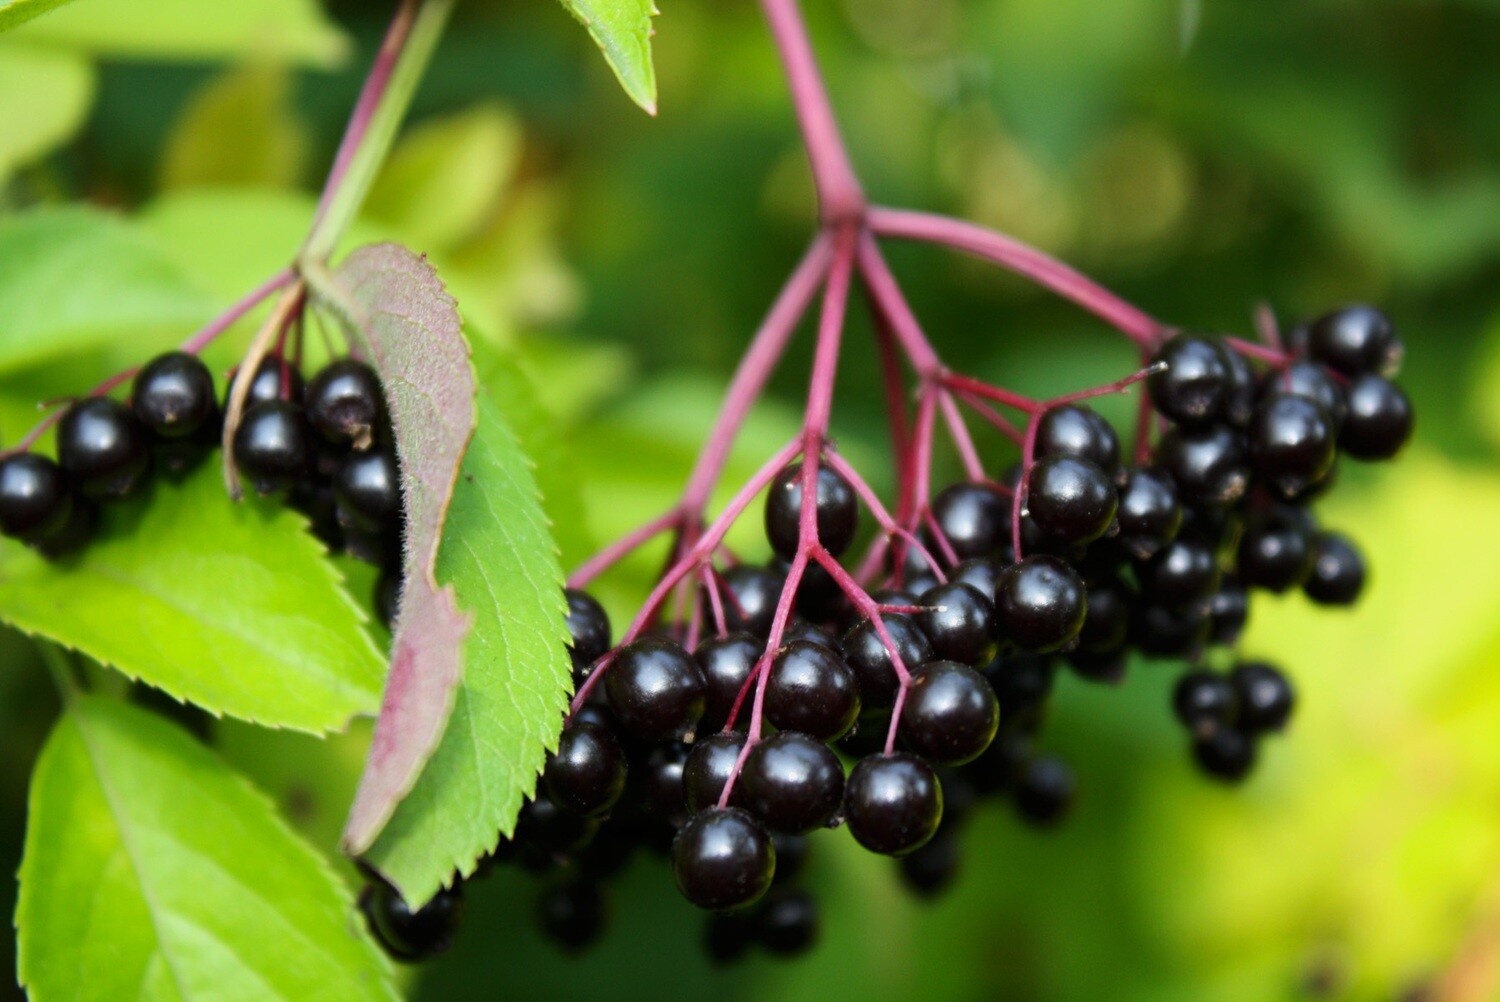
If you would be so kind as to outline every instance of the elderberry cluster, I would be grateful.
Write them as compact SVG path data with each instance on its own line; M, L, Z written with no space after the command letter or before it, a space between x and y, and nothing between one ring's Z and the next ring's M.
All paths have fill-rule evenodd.
M259 494L282 497L309 516L314 530L333 550L347 550L384 568L375 597L376 611L389 623L399 591L402 496L381 385L372 368L352 358L333 361L306 383L297 366L277 355L262 361L247 389L244 414L233 441L239 472ZM175 351L152 359L135 375L128 401L97 395L71 402L56 423L56 459L29 450L0 458L0 534L26 542L50 557L61 557L86 545L95 533L100 505L121 501L145 490L154 471L176 478L200 464L222 440L224 414L210 369L194 355ZM223 398L226 405L235 383L231 377Z
M607 925L604 883L640 849L667 856L682 896L710 913L703 943L713 959L730 962L755 947L783 956L809 948L817 937L817 903L798 883L814 832L841 826L868 851L896 857L904 880L919 895L935 894L951 881L960 863L960 827L978 796L1005 796L1024 820L1045 827L1067 814L1077 785L1068 763L1035 749L1056 672L1064 668L1093 681L1118 681L1132 655L1187 661L1172 703L1199 768L1216 779L1239 780L1251 770L1259 739L1286 726L1296 697L1288 677L1274 665L1233 655L1255 591L1301 590L1316 604L1345 605L1357 599L1366 571L1352 541L1319 526L1311 505L1333 485L1340 459L1389 459L1411 435L1411 404L1392 381L1402 349L1383 313L1356 305L1295 328L1286 351L1180 334L1157 350L1146 390L1160 437L1127 463L1115 428L1083 403L1046 407L1036 420L1025 458L998 482L954 483L933 497L917 546L895 538L867 617L824 565L809 562L792 598L795 616L768 647L789 571L804 545L802 465L786 467L768 487L764 530L775 556L765 567L739 563L713 572L722 624L689 649L686 624L663 625L616 648L605 610L581 589L566 592L575 682L590 694L570 719L512 838L503 840L481 869L509 861L543 878L536 914L542 930L569 951L587 947ZM851 483L820 463L813 506L818 544L837 560L858 536L860 504ZM376 888L386 911L371 916L376 930L428 921ZM417 933L386 933L396 953L412 957ZM452 919L458 883L427 907ZM429 945L446 943L452 922ZM895 713L895 749L886 742Z

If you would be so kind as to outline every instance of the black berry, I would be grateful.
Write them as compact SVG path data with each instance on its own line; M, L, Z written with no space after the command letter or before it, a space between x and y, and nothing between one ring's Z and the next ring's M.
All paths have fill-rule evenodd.
M1217 588L1221 579L1221 572L1213 551L1208 546L1193 539L1178 538L1136 569L1143 596L1152 602L1173 607L1181 607L1206 602Z
M1344 535L1333 532L1324 532L1315 537L1312 548L1312 569L1303 586L1305 592L1314 602L1325 605L1348 605L1355 602L1363 588L1366 574L1365 562L1357 547Z
M999 724L999 708L993 688L985 678L968 666L950 661L935 661L927 664L913 677L901 717L899 734L911 750L930 762L945 765L959 765L977 758L991 744Z
M399 526L402 512L402 496L399 465L393 453L382 448L348 455L340 466L334 480L334 490L341 523L360 532L378 534L387 532Z
M1120 445L1118 436L1111 424L1091 408L1078 405L1066 405L1048 410L1038 422L1036 441L1036 457L1063 456L1084 460L1096 466L1108 474L1116 473L1120 464Z
M351 445L357 449L368 449L374 442L385 422L385 402L379 379L374 370L364 363L353 359L345 358L330 363L315 375L306 388L305 404L310 424L326 440L337 445Z
M1182 500L1192 505L1223 506L1237 502L1244 494L1251 479L1244 439L1232 429L1220 425L1199 429L1174 428L1161 438L1156 455L1158 463L1171 477Z
M1237 667L1230 673L1230 680L1236 691L1240 708L1239 725L1240 729L1253 734L1280 730L1284 728L1294 708L1295 694L1289 680L1280 670L1265 662L1248 662Z
M1307 397L1290 394L1275 394L1262 401L1253 418L1248 433L1249 451L1255 474L1284 497L1293 497L1322 478L1332 465L1336 451L1335 430L1331 418L1321 405Z
M1016 807L1023 818L1037 825L1051 825L1061 820L1072 806L1076 793L1076 779L1072 769L1061 759L1049 756L1037 756L1022 766L1016 778L1014 793Z
M1066 562L1051 556L1040 555L1027 557L1005 569L997 586L995 613L1001 636L1022 650L1035 653L1057 650L1077 637L1086 615L1086 594L1082 580Z
M1179 721L1195 733L1216 727L1228 727L1234 724L1238 711L1238 699L1234 686L1222 675L1203 669L1194 669L1182 675L1173 691L1173 711Z
M777 604L784 584L784 578L765 568L742 564L729 569L721 576L727 593L724 596L726 616L731 629L742 630L764 638L771 629Z
M715 730L724 726L734 705L764 650L764 642L744 632L735 632L720 638L712 638L701 642L693 656L703 672L706 684L706 704L702 719L702 730Z
M672 847L672 864L677 886L685 898L700 908L721 911L745 906L759 899L770 886L775 871L775 851L769 835L750 813L737 808L707 810L693 816L676 835Z
M256 404L245 411L234 438L234 459L240 471L258 494L267 495L288 492L309 470L312 456L304 414L300 405L286 401L272 400Z
M165 439L181 439L192 435L213 421L218 408L212 374L199 358L183 352L172 352L157 357L141 369L134 380L132 395L132 407L138 419L154 434Z
M1250 521L1240 541L1237 564L1238 577L1247 585L1262 588L1279 593L1302 584L1313 570L1312 537L1307 527L1300 519L1273 512Z
M130 494L143 479L149 467L150 454L146 431L126 405L108 397L94 397L79 401L70 406L58 423L56 433L58 465L65 471L85 497L98 500L117 500Z
M928 591L921 596L920 602L924 609L915 615L915 621L927 638L935 657L976 666L983 665L993 658L996 648L995 611L991 602L972 586L957 582L949 582Z
M1115 487L1103 470L1089 461L1068 456L1054 456L1038 460L1031 466L1026 501L1027 511L1040 529L1058 540L1073 543L1089 542L1103 535L1115 517L1118 501Z
M1389 320L1382 311L1366 305L1351 305L1328 313L1312 322L1308 329L1308 351L1317 360L1348 375L1368 373L1388 374L1400 365L1402 349Z
M900 683L890 654L872 620L863 620L847 632L842 641L846 662L857 678L863 708L890 707ZM925 633L907 616L900 614L887 614L880 618L900 657L903 666L909 674L933 657L932 649Z
M67 524L74 504L63 471L51 460L35 453L19 453L0 460L0 534L13 538L28 541L40 540L55 534Z
M1154 372L1147 379L1148 389L1155 408L1170 420L1182 425L1197 426L1213 422L1224 416L1230 396L1232 373L1223 349L1212 340L1179 334L1163 344L1152 360L1153 364L1166 366L1163 370Z
M704 710L706 698L706 683L698 664L675 642L662 638L645 638L622 647L606 670L605 685L611 709L627 731L642 740L657 741L680 738L693 732Z
M826 647L802 641L796 641L782 648L774 659L767 682L764 706L767 718L778 730L801 731L823 740L833 740L848 732L859 715L860 701L858 680L843 659Z
M1403 391L1393 383L1375 374L1356 377L1346 390L1348 412L1338 438L1338 446L1352 458L1364 460L1383 460L1395 456L1410 437L1413 428L1414 416L1410 402Z
M817 904L814 898L803 889L785 889L773 892L761 906L755 920L758 941L773 956L789 957L803 954L817 942L819 928L819 918Z
M604 931L607 923L607 909L603 893L598 883L590 880L570 880L546 889L539 898L537 904L537 918L543 934L567 952L581 951L594 943Z
M853 540L858 525L858 502L853 490L844 478L823 463L817 469L816 520L818 539L822 546L836 556L842 553ZM765 512L765 522L767 537L776 552L787 559L793 558L798 548L803 490L803 466L799 463L789 466L778 475L769 488Z
M576 722L562 730L557 752L549 757L542 778L550 798L558 806L572 813L587 816L598 816L607 813L619 799L625 789L626 771L625 754L615 736L607 729L595 723Z
M459 884L442 890L420 909L413 910L394 888L381 881L367 886L360 898L360 907L373 934L390 955L402 961L415 961L444 952L450 946L463 912L463 897Z
M1256 743L1252 737L1234 728L1220 727L1207 730L1194 739L1192 746L1193 756L1203 772L1215 778L1230 782L1237 782L1247 776L1254 764L1256 756Z
M940 824L943 811L943 797L940 783L932 768L916 756L898 753L890 755L870 755L860 760L850 772L845 789L844 813L851 834L863 846L872 852L897 856L913 851L930 840Z
M999 550L1004 543L1009 524L1010 501L990 486L973 483L958 483L945 488L932 500L931 511L939 528L960 560L989 555Z
M689 812L694 813L712 808L719 800L734 771L746 739L744 734L739 732L722 732L696 742L689 753L682 770L682 783L685 803ZM737 785L732 795L736 804L740 802L742 791Z
M1118 494L1117 517L1120 529L1118 541L1132 556L1142 560L1147 559L1177 536L1183 522L1183 513L1172 478L1160 469L1145 467L1130 470Z
M736 788L737 802L751 811L772 831L790 834L803 834L829 825L839 809L844 789L843 769L837 755L825 744L805 734L783 731L761 741L750 750Z
M304 400L305 383L300 371L281 357L269 356L261 360L248 390L244 404L245 409L260 403L283 400L299 404ZM225 393L226 407L233 394L238 377L237 372L228 382Z
M567 607L566 624L571 640L569 650L574 669L581 671L607 653L611 644L611 625L607 614L601 605L588 593L579 589L568 588L564 590Z

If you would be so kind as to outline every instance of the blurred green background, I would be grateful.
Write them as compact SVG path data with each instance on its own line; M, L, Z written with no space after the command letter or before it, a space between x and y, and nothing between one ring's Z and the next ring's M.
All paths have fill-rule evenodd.
M1075 762L1083 789L1074 818L1058 833L1036 834L993 805L969 828L962 880L941 902L916 903L901 890L890 862L858 852L843 832L815 837L813 881L827 912L823 943L805 960L712 970L699 952L700 924L657 861L641 861L615 889L613 933L584 958L562 957L531 928L532 885L510 872L471 889L469 922L455 951L412 977L417 998L1014 999L1486 999L1500 997L1500 260L1500 5L1488 0L1179 2L1144 0L811 0L808 19L856 160L876 200L953 212L1001 228L1066 258L1170 323L1243 333L1262 299L1290 320L1354 298L1386 306L1410 348L1403 381L1419 407L1418 438L1397 465L1348 470L1323 519L1362 540L1373 569L1366 600L1355 612L1315 613L1296 600L1259 602L1245 650L1284 661L1301 688L1299 717L1243 790L1223 790L1196 778L1166 704L1176 667L1141 663L1118 689L1062 678L1043 745ZM663 0L655 38L662 110L654 121L628 104L582 31L554 4L468 1L461 10L353 241L392 236L430 254L455 291L485 355L518 354L556 432L536 459L568 563L668 505L681 485L737 355L807 237L813 196L769 40L749 0ZM0 226L79 200L120 212L120 237L220 308L289 259L391 3L386 0L217 0L87 0L0 39ZM1132 364L1128 345L1076 311L1003 275L937 250L895 247L891 259L932 338L954 366L1032 394L1056 393L1117 377ZM329 744L222 722L216 740L323 849L332 847L363 751L359 732ZM13 873L23 832L26 777L56 700L20 640L4 635L0 695L0 864ZM39 398L78 391L187 333L175 319L126 324L109 350L55 353L0 379L0 443L24 433ZM842 368L834 430L877 485L890 485L873 352L852 349ZM751 469L795 427L809 350L803 338L747 431L733 467ZM646 554L602 589L618 616L637 602L658 554ZM983 443L997 470L1013 458L997 440ZM221 371L236 355L231 342L212 355Z

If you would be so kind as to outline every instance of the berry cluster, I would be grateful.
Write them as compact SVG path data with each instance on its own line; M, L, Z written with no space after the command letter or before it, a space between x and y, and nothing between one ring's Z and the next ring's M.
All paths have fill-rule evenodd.
M296 364L274 355L261 362L247 390L244 414L234 436L234 456L239 471L258 493L282 497L309 516L316 534L334 550L346 550L383 568L374 605L388 623L399 591L403 510L398 469L379 380L368 364L349 358L333 361L306 383ZM85 546L96 530L99 505L119 501L145 490L153 470L178 477L205 459L222 440L223 414L212 374L197 356L173 351L154 358L135 374L128 402L97 394L72 402L56 420L56 460L31 450L14 451L0 459L0 534L26 542L48 556L59 557ZM233 376L226 389L225 402L234 389Z
M940 490L905 532L831 449L811 471L805 455L766 478L764 527L774 557L761 567L723 555L699 562L689 611L674 622L639 620L617 647L604 609L581 587L566 591L578 698L536 794L485 866L510 861L546 877L537 908L541 928L567 950L587 946L607 924L603 882L640 849L667 854L681 895L709 912L704 946L717 961L732 961L756 944L779 956L800 952L817 939L817 902L798 884L813 832L841 826L866 850L895 857L911 890L929 896L949 884L960 862L959 828L976 797L1003 795L1030 824L1050 825L1068 813L1077 785L1067 762L1034 749L1055 674L1064 667L1091 681L1118 681L1133 654L1189 662L1172 698L1198 767L1213 777L1236 781L1249 773L1260 737L1283 729L1293 709L1294 689L1278 667L1248 660L1222 672L1249 614L1252 591L1300 589L1317 604L1344 605L1358 597L1366 571L1353 542L1318 526L1311 504L1333 484L1339 460L1393 457L1412 431L1411 405L1391 381L1402 348L1379 311L1350 306L1295 329L1286 348L1179 333L1160 342L1142 375L1107 389L1144 381L1142 436L1128 462L1115 429L1077 395L1035 407L1019 442L1022 460L997 481L977 477ZM859 536L862 498L884 530L859 569L840 563ZM406 907L388 896L374 928L387 931ZM411 937L383 933L397 954L412 956ZM454 889L429 908L451 917Z

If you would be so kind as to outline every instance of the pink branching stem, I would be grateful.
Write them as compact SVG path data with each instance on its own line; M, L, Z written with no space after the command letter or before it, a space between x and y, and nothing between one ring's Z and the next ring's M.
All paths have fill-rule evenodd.
M893 706L883 754L888 755L893 754L900 722L909 688L909 684L902 684L897 691Z
M943 411L945 420L956 448L962 460L967 474L971 481L979 482L987 479L983 465L967 427L952 395L945 390L939 393L939 405Z
M956 565L961 562L951 542L933 514L929 506L924 505L921 513L924 522L945 559L952 565Z
M1154 413L1149 393L1143 385L1139 394L1135 427L1134 458L1135 465L1144 465L1149 458L1152 446L1151 435Z
M928 213L872 207L868 213L869 227L878 235L945 245L991 261L1031 280L1096 315L1141 345L1155 344L1168 330L1164 325L1064 263L1012 238L968 222Z
M820 203L820 214L826 226L863 217L866 204L862 189L847 155L808 37L796 0L761 0L761 5L783 64L790 94L803 136Z
M703 566L702 577L709 602L717 635L721 638L728 634L727 621L718 572L710 561Z
M684 513L679 509L674 509L645 524L604 549L578 568L569 578L567 583L570 588L584 588L599 575L613 566L630 554L662 533L681 526Z
M949 373L942 377L942 384L948 388L991 400L1002 405L1030 414L1039 410L1041 406L1039 402L1023 395L992 385L981 380L955 373Z
M685 488L681 506L691 523L699 519L718 480L743 421L774 370L799 322L826 276L832 256L833 240L826 234L820 234L813 242L773 303L734 374L713 428Z
M1013 423L1002 415L982 399L972 394L962 391L958 391L959 396L972 410L1019 446L1024 441L1024 432Z
M1226 336L1223 340L1226 346L1249 358L1256 359L1276 368L1282 368L1290 364L1291 358L1283 351L1277 348L1264 346L1238 338Z
M858 495L870 509L876 520L888 537L892 536L899 537L916 550L927 563L940 581L946 580L938 562L914 534L898 525L880 501L874 490L842 456L832 451L825 451L824 458L828 465L847 480Z
M1072 392L1058 397L1046 402L1044 409L1051 409L1099 397L1123 392L1132 386L1143 381L1153 374L1165 370L1166 362L1149 365L1123 378L1104 385Z
M401 0L401 5L394 16L357 100L324 186L315 214L311 231L315 232L341 185L355 154L366 134L413 26L420 0Z
M643 629L654 619L662 604L681 580L713 553L723 536L754 499L802 448L800 438L788 443L768 460L734 497L715 521L681 559L665 572L621 639L620 646L634 641ZM575 694L570 712L577 712L611 661L606 659L598 665Z
M1280 326L1274 311L1269 303L1262 302L1257 305L1254 316L1254 322L1258 335L1267 346L1279 351L1284 351L1284 345L1280 332Z
M267 299L293 282L295 278L293 270L289 268L278 273L236 302L181 344L180 350L192 354L198 354L248 313ZM0 453L1 457L28 450L61 418L63 411L57 410L44 418L11 448ZM89 392L89 396L104 395L135 376L137 369L129 369L107 379Z
M873 321L881 366L892 454L896 465L897 484L903 485L898 499L896 517L900 519L909 503L905 486L908 481L906 466L909 456L910 429L908 422L904 379L899 359L889 325L877 312Z
M1019 562L1022 558L1022 517L1025 510L1029 491L1029 480L1042 413L1038 411L1029 418L1022 447L1021 472L1012 503L1012 538L1014 559Z

